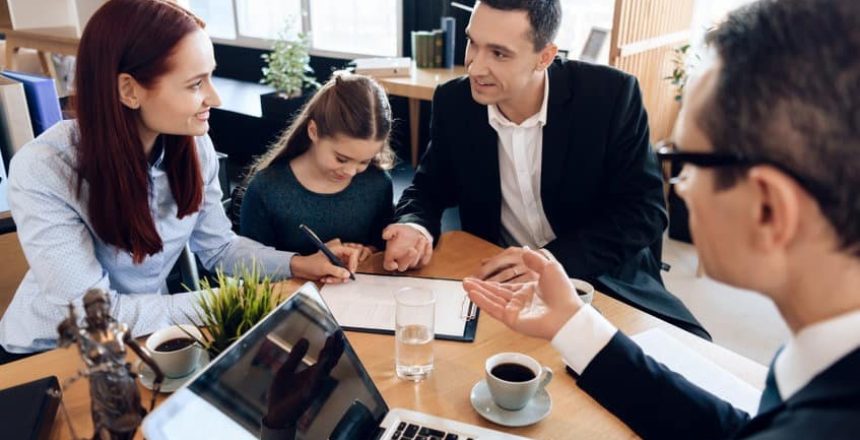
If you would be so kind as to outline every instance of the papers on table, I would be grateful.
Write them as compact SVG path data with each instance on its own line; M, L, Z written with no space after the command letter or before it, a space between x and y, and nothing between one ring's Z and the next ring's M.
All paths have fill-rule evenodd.
M335 285L326 285L321 290L321 294L339 324L343 327L355 330L363 330L385 332L393 332L395 327L395 306L394 293L402 287L422 287L430 289L435 293L436 302L435 319L435 334L448 339L471 339L467 331L468 322L474 331L474 320L470 321L464 317L464 297L467 305L468 300L460 282L458 281L400 276L384 276L356 274L356 281Z
M703 356L688 348L683 344L663 331L655 328L642 332L631 337L643 350L647 354L673 371L680 374L693 383L713 394L729 402L736 407L745 411L752 416L757 413L761 392Z

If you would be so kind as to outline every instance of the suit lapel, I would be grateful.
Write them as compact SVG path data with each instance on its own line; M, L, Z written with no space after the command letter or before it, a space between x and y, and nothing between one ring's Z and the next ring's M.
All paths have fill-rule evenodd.
M467 172L474 176L473 183L479 187L486 196L493 210L485 214L485 220L488 227L488 232L492 233L494 241L498 242L500 237L501 197L501 188L498 151L498 135L489 123L486 106L478 104L470 99L470 116L465 122L464 132L471 134L470 150L466 157L469 165Z
M542 150L541 195L545 211L554 204L546 202L556 200L559 192L563 190L560 184L565 165L565 160L570 149L568 144L570 131L568 103L572 100L569 74L560 60L556 60L550 67L548 71L550 85L549 90L547 112L547 122L543 129Z

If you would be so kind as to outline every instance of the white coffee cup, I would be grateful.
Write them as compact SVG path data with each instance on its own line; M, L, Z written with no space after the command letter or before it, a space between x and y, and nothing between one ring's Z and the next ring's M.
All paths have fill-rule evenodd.
M552 370L542 365L535 359L522 353L508 352L495 354L485 361L485 369L486 381L493 400L499 407L509 410L519 410L525 407L538 391L544 388L551 380L553 376Z
M595 290L593 286L589 283L583 280L579 279L571 278L571 281L577 291L577 293L581 300L587 304L591 303L593 299Z
M168 351L160 351L155 349L161 344L174 339L192 339L187 335L192 334L197 340L202 340L202 334L196 326L186 324L181 326L176 325L158 330L149 336L145 343L146 351L153 359L167 378L178 378L190 374L195 368L202 349L196 342L176 350Z

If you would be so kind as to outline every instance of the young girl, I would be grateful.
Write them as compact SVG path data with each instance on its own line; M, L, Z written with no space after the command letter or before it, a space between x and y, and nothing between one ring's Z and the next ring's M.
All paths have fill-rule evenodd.
M277 143L252 167L249 183L242 202L240 228L243 235L278 249L290 249L304 254L316 251L314 245L299 229L299 224L305 224L317 233L323 241L339 238L350 246L361 250L361 261L382 245L382 229L393 220L393 192L391 179L385 170L391 167L393 154L387 144L392 122L391 112L385 92L375 81L367 77L338 71L308 102Z
M331 281L348 278L348 271L330 264L322 253L304 257L272 249L233 234L221 204L217 157L207 133L209 110L221 103L210 79L215 66L212 45L199 19L178 6L163 0L110 0L93 15L82 36L77 57L76 86L76 120L58 123L14 155L10 169L8 197L21 244L30 267L0 323L0 363L20 357L13 354L45 350L56 346L58 324L65 318L70 301L79 307L84 293L92 287L109 291L112 317L128 325L136 337L194 316L197 293L167 294L165 280L187 243L209 270L220 266L228 271L238 264L250 264L252 258L274 277L293 276ZM332 250L355 269L359 251L335 244Z

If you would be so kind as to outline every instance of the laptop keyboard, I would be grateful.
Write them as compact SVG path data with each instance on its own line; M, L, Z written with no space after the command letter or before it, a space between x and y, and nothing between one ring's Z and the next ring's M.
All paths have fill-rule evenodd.
M418 425L412 423L400 422L397 428L388 440L475 440L470 437L461 436L455 433L448 433L435 429Z

